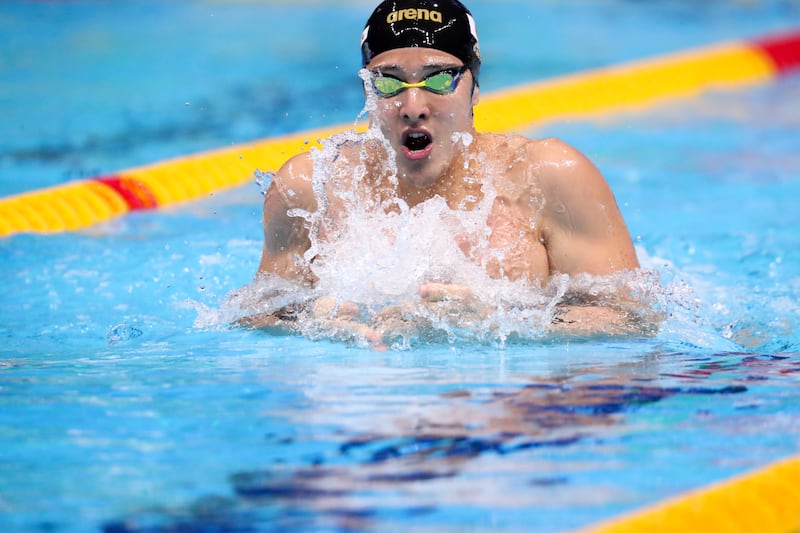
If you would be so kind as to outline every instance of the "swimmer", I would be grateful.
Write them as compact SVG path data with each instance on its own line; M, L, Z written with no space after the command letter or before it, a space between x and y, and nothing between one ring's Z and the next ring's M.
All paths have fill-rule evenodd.
M496 279L525 280L542 287L554 276L606 276L639 268L632 240L608 183L589 159L567 143L552 138L537 140L475 131L472 112L480 97L479 78L481 59L476 24L469 10L457 0L388 0L379 4L367 21L360 40L366 96L374 102L369 115L371 130L379 131L385 142L365 142L363 146L342 145L336 159L338 165L365 168L362 176L338 176L338 186L354 190L359 197L389 211L402 205L409 210L438 198L454 211L470 212L491 192L492 199L485 218L485 231L458 237L458 245L464 255ZM309 251L312 244L308 220L297 212L313 213L322 208L313 180L315 169L312 154L306 151L290 159L274 175L266 193L263 210L264 245L257 276L275 275L308 289L319 281ZM370 320L358 316L358 305L323 297L243 320L252 327L291 325L300 311L311 309L315 316L329 316L334 327L347 330L381 348L384 330L401 321L402 310L385 309ZM553 316L551 327L557 331L624 333L630 329L624 311L574 298L561 303ZM484 313L471 288L444 280L430 280L419 285L417 294L422 303L448 302L451 312ZM335 225L346 206L330 195L324 206L326 223ZM485 246L476 242L476 234L485 235Z

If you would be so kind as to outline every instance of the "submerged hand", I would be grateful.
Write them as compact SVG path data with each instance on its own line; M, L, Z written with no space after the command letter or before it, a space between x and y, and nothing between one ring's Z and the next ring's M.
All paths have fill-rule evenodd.
M316 319L326 328L330 330L333 334L359 338L366 340L372 348L381 351L386 350L382 334L376 329L358 320L360 308L356 303L347 301L338 303L333 297L319 297L312 306L312 316Z
M272 311L258 313L244 317L235 322L239 326L254 329L273 330L279 332L303 333L308 331L309 326L326 330L335 336L367 340L374 349L385 350L380 333L373 328L357 320L361 310L358 305L352 302L338 302L332 297L320 297L315 300L293 303Z
M419 293L424 303L435 304L438 314L449 317L459 322L466 318L473 320L486 318L491 310L477 298L469 287L457 284L437 283L427 283L420 286Z
M481 320L487 316L488 310L473 294L470 288L462 285L439 283L426 283L419 287L420 301L386 306L368 317L364 317L360 306L352 302L339 302L329 297L323 297L316 300L311 307L311 313L315 320L335 335L366 340L373 349L384 351L393 340L423 336L431 332L432 323L442 321L462 327L469 327L477 320Z
M440 283L427 283L420 286L419 291L420 296L426 301L432 302L441 301L450 301L457 300L461 301L474 300L474 297L470 288L464 285Z

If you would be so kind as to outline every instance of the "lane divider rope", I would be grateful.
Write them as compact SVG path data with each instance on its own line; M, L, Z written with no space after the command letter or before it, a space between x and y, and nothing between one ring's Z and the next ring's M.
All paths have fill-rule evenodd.
M636 512L579 531L578 533L658 533L679 532L728 533L732 532L793 533L800 531L800 456L795 456L772 464L766 467L696 491L692 491Z
M476 127L479 131L508 132L524 130L542 122L650 106L671 99L690 96L709 90L740 87L763 83L800 67L800 34L799 30L757 40L727 43L565 76L499 91L485 96L475 110ZM254 179L254 170L275 171L288 158L317 144L317 140L351 127L341 125L277 137L160 162L107 175L0 198L0 237L26 232L50 233L81 229L132 211L157 208L204 197L215 191L238 186Z

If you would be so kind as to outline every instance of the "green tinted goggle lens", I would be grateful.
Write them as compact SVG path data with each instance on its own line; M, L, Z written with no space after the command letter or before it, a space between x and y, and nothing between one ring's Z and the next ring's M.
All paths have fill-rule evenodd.
M390 76L382 75L378 72L378 77L374 81L375 90L378 95L384 98L392 97L409 88L421 88L440 95L449 94L456 90L458 81L467 69L467 67L459 67L461 68L443 70L432 74L423 80L417 83L409 83Z

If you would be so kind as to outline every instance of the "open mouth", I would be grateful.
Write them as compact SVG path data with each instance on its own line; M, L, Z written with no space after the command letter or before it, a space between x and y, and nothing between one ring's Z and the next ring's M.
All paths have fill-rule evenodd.
M413 159L427 156L432 148L432 138L430 134L424 131L406 131L403 136L403 146L407 156Z

